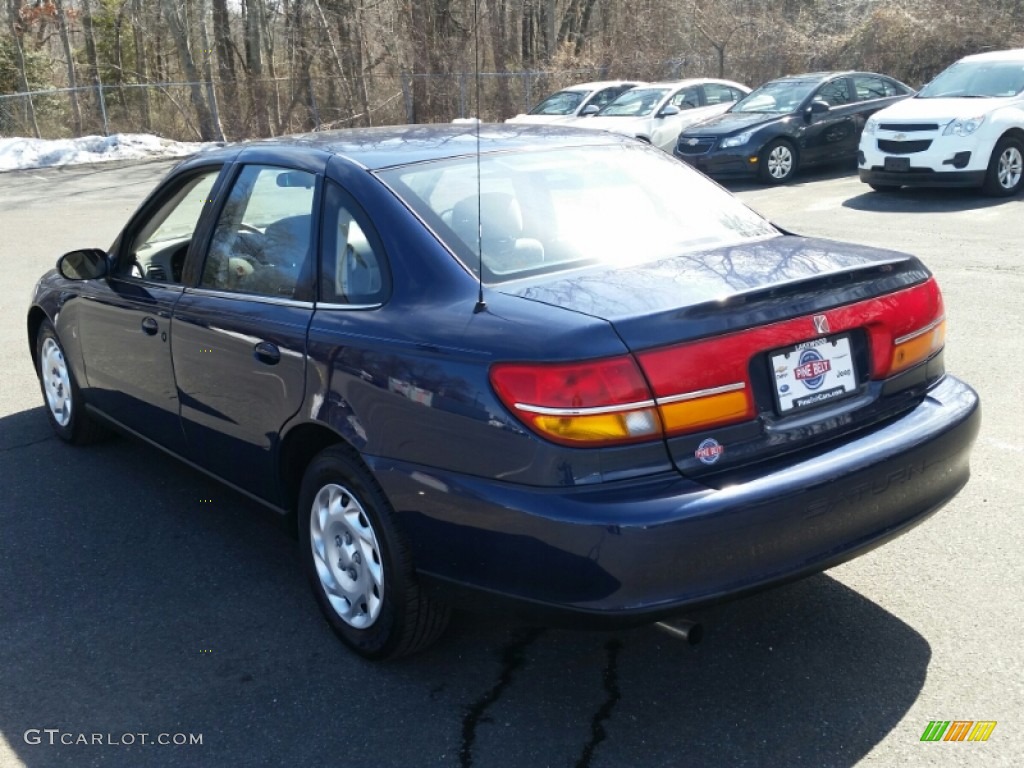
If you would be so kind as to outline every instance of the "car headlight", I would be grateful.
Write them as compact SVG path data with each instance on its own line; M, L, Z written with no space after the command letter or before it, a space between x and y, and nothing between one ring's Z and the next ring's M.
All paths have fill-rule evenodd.
M943 135L954 135L964 137L969 136L975 132L984 122L985 116L981 115L976 117L957 119L949 123L943 132Z
M750 140L754 131L751 130L737 135L724 138L720 143L720 147L723 148L738 147L747 144Z
M878 119L872 117L867 120L863 129L863 133L868 134L875 134L878 124Z

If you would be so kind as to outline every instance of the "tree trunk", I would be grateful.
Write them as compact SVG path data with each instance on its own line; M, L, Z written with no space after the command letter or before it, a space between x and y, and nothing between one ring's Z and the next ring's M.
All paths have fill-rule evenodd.
M234 48L231 37L230 18L227 6L227 0L212 0L213 24L218 75L221 85L224 105L223 118L228 133L233 140L243 138L239 100L237 90L237 78L234 66L233 53Z
M258 136L265 137L271 135L268 107L264 77L262 53L262 35L261 0L244 0L243 11L244 15L246 71L249 79L252 108L256 120Z
M174 42L185 77L189 84L191 100L198 119L200 138L204 141L217 141L217 132L209 106L204 98L200 72L193 56L187 29L183 20L179 15L174 0L160 0L167 26Z
M66 14L63 5L63 0L55 0L55 6L57 13L57 20L59 33L65 56L73 124L73 129L75 137L83 135L83 124L77 89L77 82L73 55L71 47Z
M148 74L148 64L146 54L146 48L144 44L144 24L142 16L142 0L132 0L132 30L135 53L135 82L147 84L149 79ZM142 108L142 122L144 131L152 132L152 124L149 91L148 87L143 87L135 90L140 92Z
M202 71L207 93L207 101L210 112L210 119L215 138L219 141L224 141L223 129L220 121L218 104L213 79L212 66L213 52L210 41L207 20L208 12L207 0L197 0L197 20L202 54Z
M18 73L22 89L26 94L30 93L32 89L29 83L23 45L24 40L23 29L20 23L17 0L8 0L8 22L14 44L17 62ZM35 138L42 138L37 120L34 104L31 95L26 95L27 113Z

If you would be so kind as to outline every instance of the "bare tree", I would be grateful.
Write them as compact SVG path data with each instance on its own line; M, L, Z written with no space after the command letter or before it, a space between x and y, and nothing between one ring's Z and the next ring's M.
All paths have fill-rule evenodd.
M173 0L160 0L163 14L177 51L180 64L187 80L192 104L198 118L200 138L205 141L213 141L223 137L215 122L214 115L203 93L201 75L193 54L188 29L182 14L187 8L187 2L180 6ZM200 0L201 7L205 7L205 3Z
M77 89L77 81L73 55L70 43L70 37L68 29L67 15L63 6L63 0L53 0L57 13L57 23L65 58L71 108L72 112L73 128L75 136L81 136L83 132L82 118Z
M18 0L7 0L7 18L16 57L16 64L22 90L28 95L32 90L28 78L27 67L24 50L24 27L21 23ZM32 96L26 95L27 113L35 138L42 138L38 124L35 107Z

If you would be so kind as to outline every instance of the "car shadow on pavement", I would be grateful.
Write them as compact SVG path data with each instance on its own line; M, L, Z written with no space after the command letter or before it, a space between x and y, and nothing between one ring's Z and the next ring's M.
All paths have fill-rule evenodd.
M50 437L43 410L38 408L0 419L0 649L0 757L6 745L25 766L88 765L248 765L503 766L854 765L895 728L921 692L931 655L927 641L903 622L826 574L694 614L706 626L705 642L694 648L652 627L606 633L534 628L493 616L457 614L449 633L419 657L373 665L349 654L321 619L300 570L295 541L253 503L136 440L117 438L80 450ZM153 744L164 735L201 736L202 744Z
M856 176L857 172L856 166L844 163L810 167L800 170L795 174L792 181L780 187L775 188L798 187L804 185ZM773 186L753 178L727 178L714 180L734 194L738 192L773 189Z
M844 207L860 211L901 214L910 213L937 213L982 210L1021 202L1022 197L998 198L984 196L978 189L948 188L902 188L897 190L882 192L873 191L865 185L863 194L849 198L843 203Z

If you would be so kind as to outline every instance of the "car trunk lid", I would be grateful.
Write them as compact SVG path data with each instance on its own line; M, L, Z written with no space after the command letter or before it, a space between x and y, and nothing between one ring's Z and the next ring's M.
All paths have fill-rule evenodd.
M655 262L607 270L593 268L503 287L504 292L608 320L636 359L657 402L670 454L677 468L691 476L709 476L770 460L878 423L912 406L928 382L941 374L941 357L912 376L896 373L894 341L925 328L942 315L941 298L927 269L914 257L890 251L786 235L692 253Z

